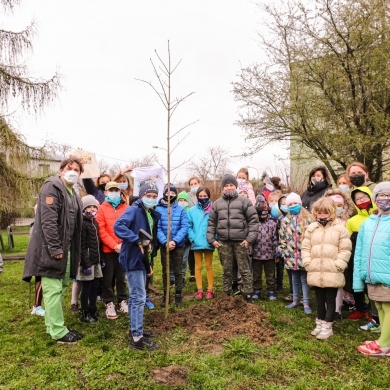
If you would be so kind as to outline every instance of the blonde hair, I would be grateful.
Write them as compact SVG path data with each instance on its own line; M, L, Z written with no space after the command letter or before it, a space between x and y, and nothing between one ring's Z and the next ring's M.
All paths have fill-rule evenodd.
M243 167L239 169L236 175L236 177L237 177L239 173L243 173L245 174L247 178L246 180L248 181L249 179L249 172L247 168Z
M329 214L331 220L335 220L336 216L336 209L334 201L329 197L322 197L319 199L313 204L312 209L312 215L314 220L316 220L318 214Z
M188 186L190 186L190 182L195 179L196 180L197 180L199 184L202 184L201 179L199 177L195 176L191 176L188 181Z
M280 190L276 190L278 191L271 192L268 197L268 204L271 200L271 196L273 198L277 198L274 200L278 201L282 195L281 191Z

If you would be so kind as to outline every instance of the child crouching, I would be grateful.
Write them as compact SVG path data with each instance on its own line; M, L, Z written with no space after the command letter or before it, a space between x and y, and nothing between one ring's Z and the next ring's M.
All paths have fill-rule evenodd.
M350 258L352 246L349 233L343 225L336 219L336 209L334 201L329 198L321 198L314 203L312 210L312 214L315 221L306 229L302 245L302 261L307 273L307 281L308 285L314 287L316 298L316 305L317 311L316 328L310 333L318 339L326 339L333 335L333 324L335 312L336 298L338 288L342 288L345 283L344 271Z

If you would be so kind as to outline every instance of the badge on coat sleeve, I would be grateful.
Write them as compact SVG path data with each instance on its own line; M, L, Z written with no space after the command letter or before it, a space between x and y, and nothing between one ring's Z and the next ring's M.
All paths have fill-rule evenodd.
M47 205L52 205L54 202L54 198L51 196L46 196L46 197L45 201Z

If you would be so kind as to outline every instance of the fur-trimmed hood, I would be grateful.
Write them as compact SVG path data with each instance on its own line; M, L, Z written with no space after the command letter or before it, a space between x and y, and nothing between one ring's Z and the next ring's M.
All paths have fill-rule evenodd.
M327 190L324 195L325 197L329 197L333 195L339 195L343 197L344 201L344 209L342 215L338 217L344 221L345 221L351 217L356 214L356 209L355 205L350 196L349 193L348 193L337 188L333 188Z

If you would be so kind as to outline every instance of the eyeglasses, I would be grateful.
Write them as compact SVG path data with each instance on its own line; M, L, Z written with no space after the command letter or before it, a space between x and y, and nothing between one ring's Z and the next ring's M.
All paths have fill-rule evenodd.
M370 199L368 195L364 195L359 198L355 198L355 203L359 203L365 200Z
M376 198L377 199L388 199L390 198L390 194L381 193L377 195Z

